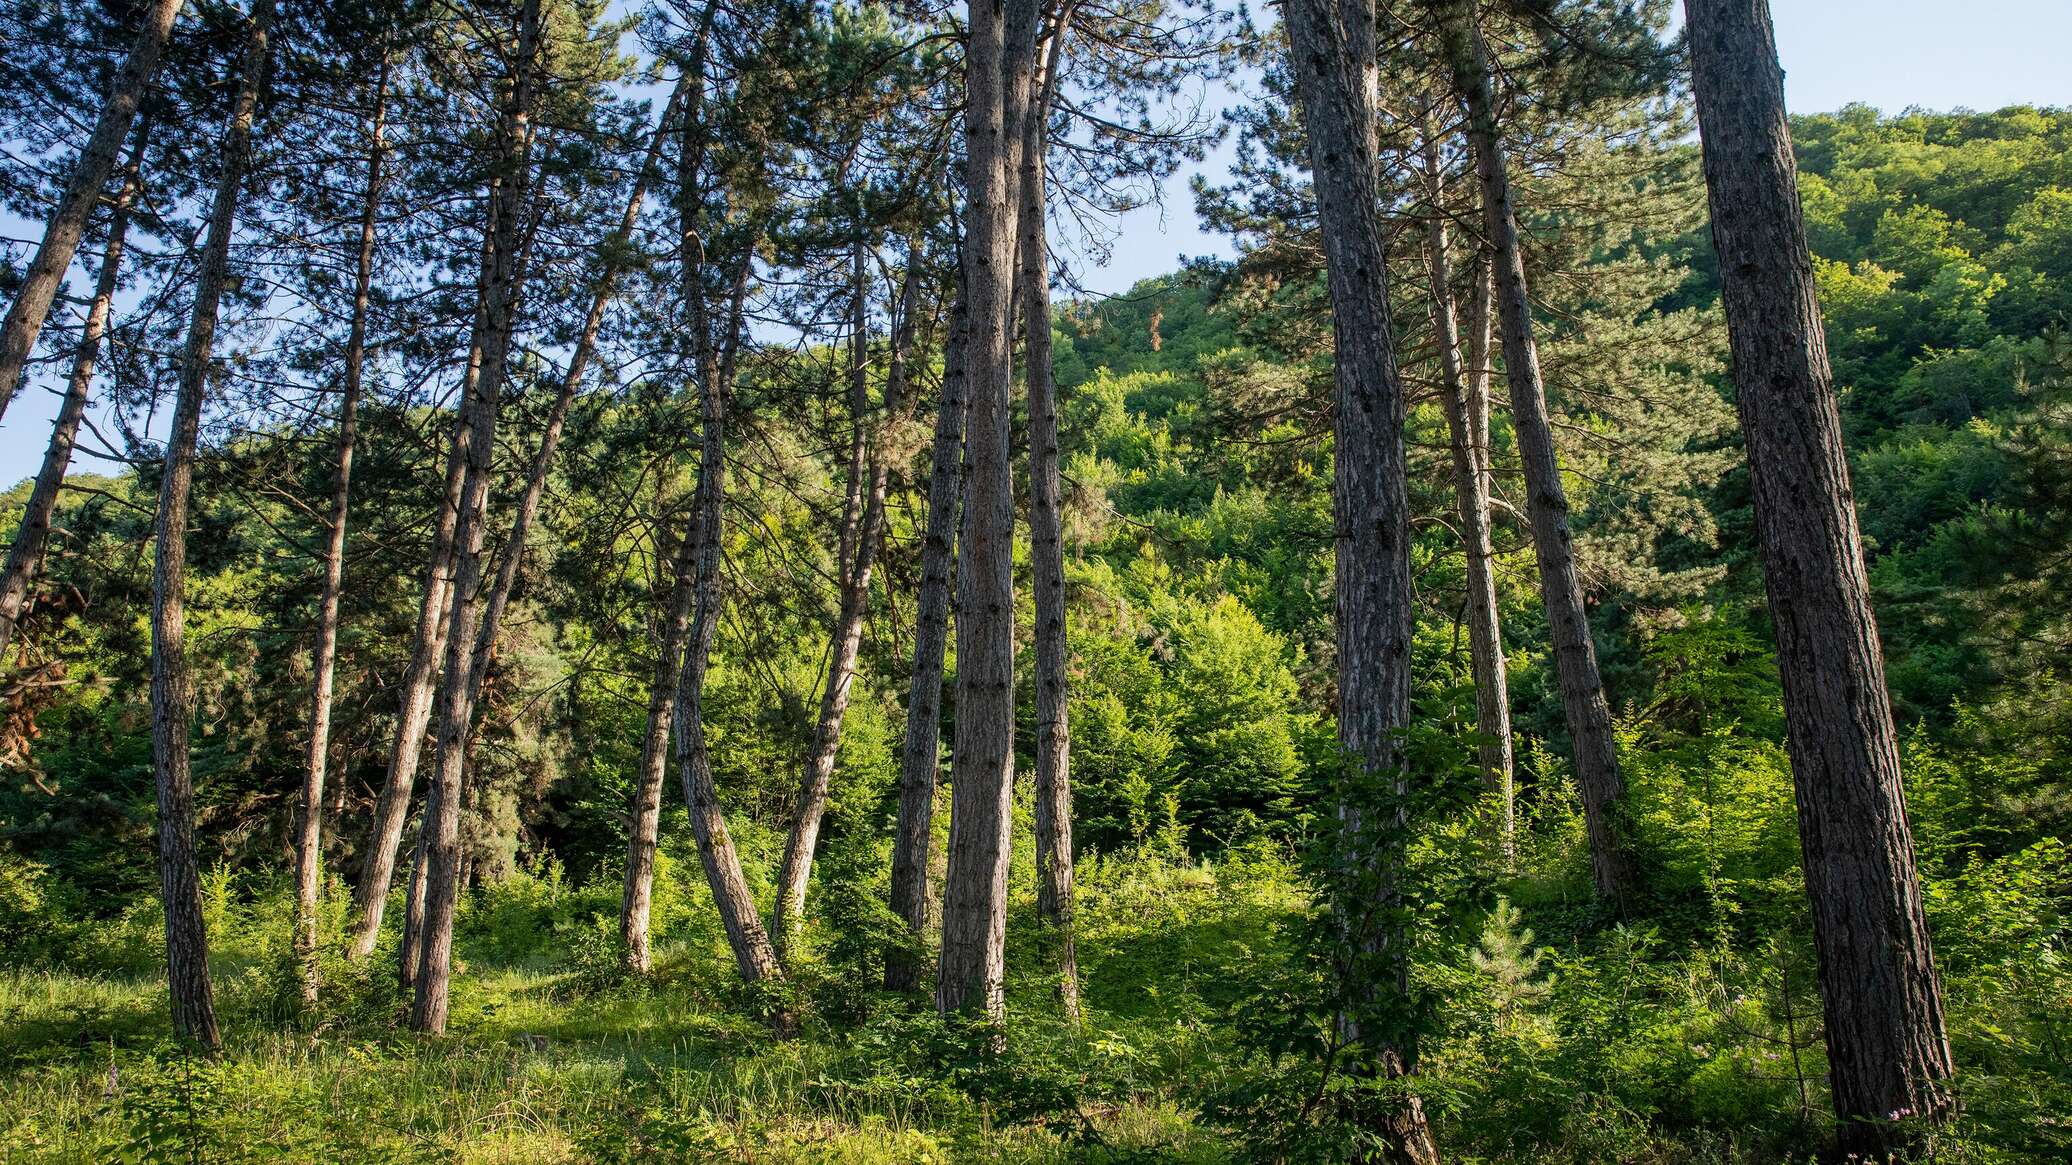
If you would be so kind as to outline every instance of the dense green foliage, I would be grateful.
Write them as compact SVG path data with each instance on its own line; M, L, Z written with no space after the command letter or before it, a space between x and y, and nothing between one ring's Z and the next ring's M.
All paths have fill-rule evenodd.
M1301 856L1326 829L1332 749L1330 445L1315 402L1328 369L1312 272L1266 291L1234 270L1180 275L1057 313L1073 656L1072 722L1086 1026L1059 1021L1035 959L1026 793L1019 808L1009 966L1014 1038L1002 1053L875 989L897 927L883 907L922 483L901 475L797 982L806 1037L775 1042L739 996L678 804L665 813L652 980L624 980L614 954L625 807L639 747L659 511L682 502L678 415L633 391L581 405L490 685L465 826L472 884L461 923L453 1037L409 1039L387 962L327 962L322 1023L295 1008L285 882L315 585L309 550L324 464L304 434L259 432L222 444L206 462L191 554L201 836L230 1047L211 1064L162 1044L145 668L150 476L74 480L23 658L47 679L7 723L0 823L0 1146L8 1159L529 1161L1342 1160L1344 1129L1314 1119L1318 1098L1377 1087L1329 1075L1314 901ZM1543 196L1616 187L1668 210L1617 236L1542 217L1536 262L1582 276L1558 288L1549 357L1649 891L1635 917L1615 923L1594 904L1525 537L1501 521L1502 601L1521 739L1520 853L1506 870L1473 813L1435 815L1413 844L1423 1100L1456 1161L1804 1161L1824 1137L1823 1052L1782 717L1719 367L1722 343L1686 144L1641 135L1575 150L1576 165L1535 187ZM2020 1163L2072 1153L2072 786L2072 568L2072 340L2072 112L1884 116L1856 107L1794 124L1895 697L1907 729L1909 795L1964 1095L1950 1160ZM768 899L833 612L829 519L844 489L829 394L795 390L825 373L812 353L769 353L745 384L725 621L705 702L716 767L753 887ZM331 868L354 870L415 606L439 414L379 408L366 417L341 650ZM1454 535L1436 519L1418 525L1420 754L1458 769L1473 722ZM1447 506L1438 405L1420 400L1412 416L1421 515Z

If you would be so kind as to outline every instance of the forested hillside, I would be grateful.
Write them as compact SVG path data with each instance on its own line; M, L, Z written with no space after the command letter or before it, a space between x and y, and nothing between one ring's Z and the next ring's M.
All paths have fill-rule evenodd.
M2034 1161L2072 1154L2072 110L1873 111L1789 120L1847 471L1831 498L1779 489L1783 447L1757 428L1699 0L1694 41L1671 41L1659 4L1388 4L1368 172L1333 175L1332 110L1358 109L1303 41L1342 0L1292 0L1286 29L1183 3L961 9L663 3L372 5L362 14L256 1L115 8L71 24L25 4L0 17L8 55L0 194L20 216L56 224L70 153L170 10L99 172L47 322L27 245L10 250L1 394L67 391L45 478L0 494L0 524L19 532L0 585L0 1161ZM1807 767L1812 679L1793 660L1824 600L1786 590L1791 533L1853 508L1876 635L1851 708L1883 709L1904 778L1887 870L1813 802L1851 770ZM1044 224L1126 206L1134 182L1162 180L1202 149L1188 87L1240 71L1239 164L1194 188L1237 254L1137 284L1127 295L1051 299ZM1837 937L1837 885L1899 919L1850 949ZM1919 994L1933 1024L1896 1034L1842 1001ZM1925 1048L1897 1101L1861 1051L1886 1039ZM1877 717L1847 746L1879 770Z

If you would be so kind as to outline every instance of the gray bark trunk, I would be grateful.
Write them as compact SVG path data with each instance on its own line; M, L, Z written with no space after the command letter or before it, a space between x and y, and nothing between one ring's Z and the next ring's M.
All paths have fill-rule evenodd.
M1807 887L1811 900L1833 1094L1844 1152L1869 1161L1923 1156L1922 1122L1938 1122L1950 1112L1953 1066L1903 796L1900 761L1803 217L1768 0L1688 0L1686 7L1714 242L1719 257L1739 412L1748 450L1751 492L1778 648ZM1906 1129L1893 1126L1894 1117L1914 1118Z
M446 464L443 493L435 515L431 551L409 660L404 676L386 778L377 799L367 857L354 896L355 927L348 958L367 957L376 945L413 793L417 768L429 722L439 663L444 654L454 567L454 540L480 389L482 318L488 302L478 294L476 319ZM493 238L485 232L482 266L488 268ZM404 957L405 983L415 980L414 959ZM410 901L421 902L421 896L412 890ZM406 914L406 922L422 920Z
M693 528L686 531L666 569L672 582L663 606L655 669L651 678L639 774L631 806L627 863L622 897L621 932L624 967L631 972L645 975L652 967L650 920L656 849L659 837L661 791L666 775L676 709L677 684L690 631L692 604L696 596L697 530Z
M1046 193L1047 131L1073 8L1067 3L1054 21L1025 123L1018 180L1019 216L1019 282L1025 339L1030 485L1029 516L1035 628L1035 829L1038 919L1047 931L1044 944L1057 969L1057 989L1064 1012L1076 1021L1080 1014L1080 989L1075 940L1066 599L1063 555L1057 395L1052 359Z
M1340 973L1349 1007L1340 1030L1356 1050L1356 1070L1394 1078L1409 1074L1415 1066L1415 1048L1373 1029L1360 1013L1400 1005L1408 992L1408 928L1391 919L1400 900L1405 777L1397 733L1409 724L1412 605L1404 395L1396 364L1380 209L1375 128L1378 120L1376 16L1368 0L1289 0L1286 10L1291 59L1303 109L1334 318L1334 518L1339 740L1349 766L1350 795L1339 806L1346 868L1332 901L1342 932ZM1431 1163L1439 1159L1420 1102L1409 1092L1377 1125L1374 1160ZM1392 821L1369 820L1370 806L1392 804Z
M473 714L473 666L490 480L492 476L497 405L512 335L520 274L518 235L530 184L530 123L536 83L541 0L526 0L521 11L514 77L499 133L499 186L492 196L490 264L484 275L486 311L476 412L467 452L467 467L454 538L456 562L450 600L435 770L425 801L424 917L411 1026L421 1032L444 1032L451 974L452 929L460 885L459 827L465 764Z
M933 815L939 765L942 696L961 492L961 465L965 424L964 353L969 315L960 283L945 349L942 390L932 447L927 520L922 551L920 583L915 605L915 634L901 753L900 794L891 872L891 906L909 929L909 948L888 954L885 983L890 991L915 991L923 981L924 960L920 955L936 911L930 881Z
M52 520L88 400L102 342L107 332L113 295L119 285L120 269L131 209L141 189L140 166L149 132L148 123L140 130L122 187L115 200L94 297L82 330L66 392L47 449L0 577L0 661L13 641L31 587L42 566L47 549Z
M851 403L860 456L853 459L865 475L854 533L848 537L852 557L841 574L841 594L821 703L793 825L787 841L773 913L772 936L784 955L802 919L814 852L826 808L846 710L850 700L876 559L881 549L891 465L882 439L871 440L868 415L863 254L858 248ZM918 252L909 252L899 303L903 306L888 356L884 407L888 422L903 422L908 415L907 366L917 320Z
M1616 910L1625 910L1635 889L1632 862L1623 828L1624 791L1610 709L1604 690L1575 558L1566 497L1540 373L1520 237L1504 149L1498 138L1492 81L1474 0L1462 0L1447 13L1446 34L1456 82L1468 108L1468 134L1481 183L1485 228L1492 247L1502 343L1515 428L1526 478L1529 514L1578 789L1582 799L1596 891Z
M965 494L959 550L956 703L952 756L952 807L936 1000L940 1012L978 1011L996 1023L1004 1017L1005 935L1014 757L1014 517L1010 446L1010 403L1016 222L1015 178L1033 74L1037 20L1035 0L1012 0L998 8L982 4L972 9L967 42L966 160L967 234L962 256L969 306L969 332L965 355L969 412L964 457Z
M1443 181L1438 146L1427 128L1422 145L1427 195L1431 204L1426 220L1426 254L1442 378L1441 402L1448 423L1460 535L1466 562L1470 648L1477 703L1478 756L1487 791L1497 799L1496 833L1506 869L1514 858L1514 777L1507 674L1495 591L1487 455L1487 378L1464 371L1451 269ZM1486 354L1488 313L1478 305L1472 322L1482 334L1474 359ZM1472 292L1486 302L1478 272Z
M317 961L317 912L321 881L322 807L327 765L340 604L358 407L362 384L380 197L388 61L384 56L375 84L352 310L345 352L331 506L324 557L325 575L318 612L317 639L313 651L313 688L302 800L303 814L297 848L297 897L294 945L301 973L302 998L306 1006L315 1003L320 983Z
M740 975L749 984L784 978L780 961L753 901L719 803L704 726L702 696L723 598L721 573L725 493L725 430L732 371L707 376L701 388L701 452L694 523L696 599L677 695L676 753L682 786L702 864ZM729 334L737 336L750 259L744 257L729 314ZM791 1018L780 1013L774 1026L788 1031Z
M196 450L237 207L250 160L252 128L267 67L273 0L256 0L249 16L238 90L220 149L220 170L201 259L191 320L180 362L177 400L165 455L154 529L156 548L153 586L151 695L159 829L159 861L165 918L171 1009L176 1034L213 1050L220 1046L194 847L194 810L189 741L193 711L184 644L185 539Z
M0 417L17 393L26 365L92 213L99 200L148 88L183 0L151 0L137 16L138 31L122 67L116 73L94 129L73 168L21 286L0 327Z

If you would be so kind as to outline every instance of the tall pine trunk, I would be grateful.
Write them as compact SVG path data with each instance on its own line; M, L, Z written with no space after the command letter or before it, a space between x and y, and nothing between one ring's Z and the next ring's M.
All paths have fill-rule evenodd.
M1407 1025L1410 929L1399 920L1406 785L1398 733L1410 723L1410 647L1413 621L1403 388L1396 365L1379 197L1376 127L1378 117L1376 20L1371 0L1290 0L1285 9L1291 60L1302 104L1334 319L1334 519L1339 741L1348 767L1340 808L1340 868L1333 877L1332 906L1339 923L1340 1033L1351 1047L1353 1071L1395 1079L1414 1071L1415 1047L1392 1033ZM1431 1163L1438 1156L1420 1102L1407 1090L1372 1129L1378 1145L1365 1160Z
M454 563L454 543L475 415L480 407L483 319L488 300L478 291L475 319L446 465L442 495L434 517L431 547L410 656L400 687L401 695L385 780L376 803L367 856L354 894L355 929L347 957L360 959L371 953L376 945L411 804L422 747L429 723L439 664L445 649ZM415 979L415 958L407 952L402 959L402 981L407 985ZM490 262L493 238L485 231L481 263L486 270ZM414 933L405 933L403 951L414 952ZM422 902L416 885L408 896L410 902ZM421 864L413 864L413 881L421 877Z
M490 199L490 265L485 269L482 358L464 482L454 538L455 566L449 602L435 769L424 808L424 922L418 946L412 1025L417 1031L437 1033L445 1028L451 971L452 930L460 886L461 862L459 828L466 760L473 719L473 668L490 480L492 476L498 398L510 348L521 275L519 230L529 202L531 118L537 79L541 0L526 0L522 8L508 102L499 127L497 169L500 180Z
M630 810L629 835L621 911L622 960L626 971L645 975L652 967L650 919L656 853L659 837L661 792L666 775L676 711L678 681L691 623L692 604L696 596L696 555L699 534L694 527L685 531L677 549L664 568L670 584L662 610L655 667L650 679L640 767Z
M872 439L868 412L867 311L864 250L859 244L854 255L850 412L856 429L852 473L861 477L844 523L843 540L849 551L839 570L840 596L820 705L792 827L787 838L770 931L782 955L786 953L802 918L815 847L826 809L846 711L850 701L876 559L881 547L891 465L882 439ZM906 408L905 367L913 337L914 289L919 276L910 253L901 298L907 314L896 326L889 355L884 406L888 420L903 420Z
M1038 921L1044 926L1046 954L1056 963L1058 996L1066 1014L1077 1021L1081 1009L1075 937L1067 638L1056 383L1053 369L1046 208L1048 128L1073 7L1065 4L1053 24L1026 117L1017 185L1019 204L1018 281L1025 340L1030 485L1029 516L1034 607L1035 687L1035 829Z
M756 909L718 800L703 717L703 693L723 598L721 571L726 494L725 434L732 370L713 368L719 362L707 359L705 366L713 371L701 386L701 451L694 522L696 599L677 695L676 753L682 786L698 851L739 973L749 985L784 978L780 960ZM743 256L726 325L730 336L738 335L750 257ZM792 1022L787 1014L777 1015L775 1027L787 1032Z
M140 131L111 215L96 288L75 354L66 392L47 449L0 576L0 661L13 641L31 587L42 566L47 549L52 520L88 401L102 342L107 333L113 295L120 283L120 269L131 212L141 189L141 164L149 133L148 119Z
M1429 210L1425 218L1427 267L1442 380L1440 396L1449 431L1457 514L1467 573L1467 617L1477 709L1478 757L1487 791L1497 799L1497 843L1507 868L1514 855L1514 773L1507 676L1495 586L1489 488L1486 461L1487 377L1465 371L1449 250L1451 245L1443 200L1444 186L1438 144L1427 125L1423 138L1423 161ZM1479 308L1472 323L1483 337L1470 355L1478 361L1486 354L1488 311ZM1481 298L1479 270L1471 292Z
M94 129L74 166L16 295L0 327L0 417L18 392L23 372L94 209L99 201L154 74L183 0L149 0L134 17L138 29L126 59L114 77Z
M1844 1151L1872 1161L1922 1154L1921 1122L1938 1122L1950 1111L1953 1066L1904 802L1900 761L1813 272L1798 196L1795 161L1767 0L1687 0L1686 8L1714 243L1719 256L1739 414L1747 443L1751 493L1777 645L1826 1025L1830 1080Z
M965 344L969 316L960 280L945 348L942 388L931 452L928 506L915 611L915 633L901 752L900 791L891 870L891 906L908 930L907 948L888 952L885 981L888 990L913 992L923 982L925 937L934 919L935 899L930 886L933 815L939 765L942 695L962 480L962 455L965 425Z
M1527 483L1528 511L1578 789L1582 799L1596 891L1616 910L1626 909L1635 890L1633 863L1623 826L1624 794L1612 719L1601 676L1576 563L1567 500L1540 371L1522 249L1505 152L1497 132L1493 86L1475 0L1457 0L1445 13L1445 36L1457 87L1467 106L1469 139L1481 184L1485 231L1492 247L1502 344L1516 434Z
M159 832L159 858L173 1024L177 1034L213 1050L220 1046L194 847L195 817L189 743L193 708L185 657L184 612L186 537L194 463L237 207L250 161L252 132L269 56L273 0L256 0L250 13L238 88L219 152L220 170L211 205L189 328L180 361L177 397L165 455L154 527L156 550L153 582L151 695Z
M304 1005L315 1003L319 987L316 918L321 881L322 807L328 757L340 606L358 408L362 385L380 198L388 60L384 55L375 81L367 166L357 253L353 304L344 358L331 505L324 556L325 576L320 599L312 665L314 675L297 854L297 895L294 938Z
M971 12L967 43L966 158L967 234L962 254L969 315L965 357L969 411L964 456L964 499L958 558L957 676L952 756L952 810L945 881L936 1004L944 1014L971 1009L997 1022L1004 1016L1005 936L1014 758L1014 515L1010 445L1010 400L1017 201L1013 190L1032 78L1037 24L1035 0L1010 0L1002 6L978 5Z

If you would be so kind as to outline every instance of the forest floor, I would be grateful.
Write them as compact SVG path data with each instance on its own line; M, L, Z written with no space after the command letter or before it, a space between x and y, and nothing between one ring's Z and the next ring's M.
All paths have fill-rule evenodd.
M292 970L276 938L286 905L280 894L240 895L223 883L209 887L223 1053L213 1060L185 1053L169 1039L164 982L148 968L149 919L130 919L135 964L125 973L0 969L0 1165L87 1162L460 1162L479 1165L668 1161L903 1163L1228 1160L1218 1136L1196 1124L1179 1087L1214 1056L1191 977L1208 978L1225 954L1259 938L1268 913L1300 912L1291 886L1274 878L1237 888L1203 871L1174 867L1167 878L1126 880L1128 903L1095 887L1080 944L1088 981L1088 1023L1075 1029L1058 1017L1047 983L1019 978L1012 985L1019 1061L984 1061L926 1008L847 981L831 959L800 975L809 1017L801 1039L775 1040L732 981L729 961L697 916L682 921L647 978L616 975L601 930L602 892L529 876L472 900L463 922L450 1032L435 1038L410 1033L389 946L361 965L329 961L320 1022L304 1019ZM1102 1086L1080 1090L1092 1064Z

